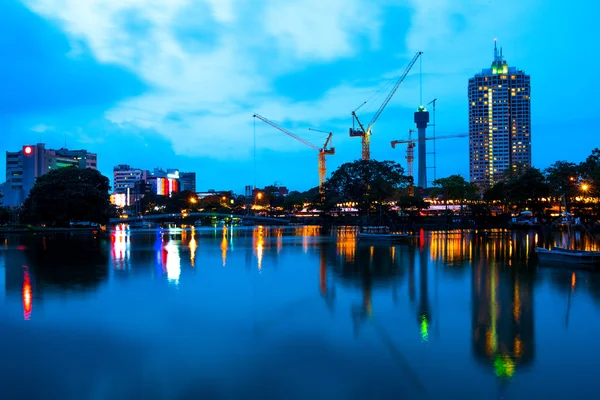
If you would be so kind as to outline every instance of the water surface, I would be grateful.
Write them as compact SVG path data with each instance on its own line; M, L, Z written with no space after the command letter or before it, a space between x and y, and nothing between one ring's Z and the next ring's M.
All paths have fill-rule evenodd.
M0 392L6 398L114 399L129 398L160 399L223 399L246 398L276 399L521 398L595 398L600 386L594 367L600 351L600 277L590 272L538 267L534 255L535 246L563 242L562 236L545 239L528 232L421 232L415 239L394 245L358 243L352 229L340 229L323 236L317 227L294 228L214 229L189 231L113 232L107 239L83 235L8 235L0 238Z

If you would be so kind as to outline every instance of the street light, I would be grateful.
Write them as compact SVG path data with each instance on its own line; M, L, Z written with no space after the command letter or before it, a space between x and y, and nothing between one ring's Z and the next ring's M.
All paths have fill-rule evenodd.
M189 200L191 204L195 204L197 203L197 199L195 198L190 198L190 200Z
M259 200L262 199L263 195L260 191L257 196Z
M584 182L581 186L581 189L585 192L587 192L589 188L589 185L585 183Z

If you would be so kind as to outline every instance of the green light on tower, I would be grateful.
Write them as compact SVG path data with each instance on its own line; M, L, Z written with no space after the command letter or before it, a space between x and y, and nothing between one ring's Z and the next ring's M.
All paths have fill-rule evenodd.
M428 323L427 319L425 315L421 315L421 321L420 328L422 340L426 342L427 340L428 342Z
M506 355L496 355L494 360L494 364L495 372L498 377L512 377L515 371L515 367L514 363L510 357Z

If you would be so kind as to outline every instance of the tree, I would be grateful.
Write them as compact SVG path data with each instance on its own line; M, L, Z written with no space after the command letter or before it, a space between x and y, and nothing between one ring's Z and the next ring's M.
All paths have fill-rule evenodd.
M456 175L451 175L445 178L436 179L433 183L434 188L432 191L432 195L443 195L444 199L461 201L475 199L477 192L477 187L473 184L466 181L461 175L455 174Z
M545 170L546 176L550 189L552 195L559 198L565 195L567 200L572 198L578 194L580 190L581 169L577 164L564 161L557 161Z
M505 187L505 192L508 202L520 209L528 208L532 211L543 211L544 206L540 199L550 196L550 188L542 172L536 168L530 167L521 171L520 175L516 175L506 182Z
M342 202L355 202L361 215L368 215L374 203L379 204L388 199L397 191L407 187L412 181L412 177L405 176L403 168L397 163L393 161L359 160L353 162L342 164L324 184L325 194L320 202L321 209L331 209L336 204Z
M198 197L196 193L188 190L185 190L180 192L172 193L170 197L166 199L166 206L165 213L177 213L183 210L188 209L196 209L198 202Z
M141 205L141 209L144 214L163 213L165 212L165 210L168 198L164 196L158 195L152 192L146 193L140 201Z
M398 197L396 204L402 211L412 211L417 212L429 208L429 203L423 200L423 198L414 196L403 195Z
M580 164L580 170L582 174L583 182L586 186L587 184L585 191L590 195L596 197L600 197L600 148L595 148L592 152L590 156L587 157L586 161Z
M70 221L87 221L105 224L114 213L114 208L110 203L110 198L108 192L110 188L108 178L100 174L96 169L81 169L73 166L53 170L41 176L37 179L24 204L24 210L25 218L31 222L38 223L45 223L58 226L67 226Z
M283 202L283 209L290 213L300 211L302 210L303 206L307 199L303 193L296 191L291 191L285 198Z

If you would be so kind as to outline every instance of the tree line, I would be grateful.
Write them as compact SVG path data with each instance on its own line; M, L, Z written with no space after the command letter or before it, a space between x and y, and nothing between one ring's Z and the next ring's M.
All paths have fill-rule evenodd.
M259 199L254 197L250 199L232 192L221 192L201 198L194 192L184 191L167 196L160 196L150 193L144 195L134 209L141 214L164 213L177 213L187 210L239 214L248 213L248 204L259 204L265 210L275 209L288 213L300 212L308 203L312 209L320 210L326 216L337 210L340 204L357 209L362 218L388 214L392 206L396 206L401 210L422 210L429 206L422 195L410 196L408 188L413 185L413 178L406 175L401 165L393 161L359 160L340 165L326 181L321 189L317 187L304 192L292 191L286 196L276 195L276 188L264 188ZM598 202L590 202L586 200L600 198L600 151L597 147L582 163L558 161L543 170L532 167L517 166L506 171L500 181L488 189L480 189L459 175L453 175L435 180L428 196L443 203L451 201L461 203L472 215L489 215L495 207L505 213L512 213L526 209L536 213L542 213L551 205L562 204L583 216L598 218L600 210ZM117 208L110 203L109 189L109 179L96 170L67 167L50 171L37 179L21 210L21 220L26 223L66 226L72 221L87 221L105 224L109 218L118 215ZM6 209L0 207L0 223L6 223L9 214Z

